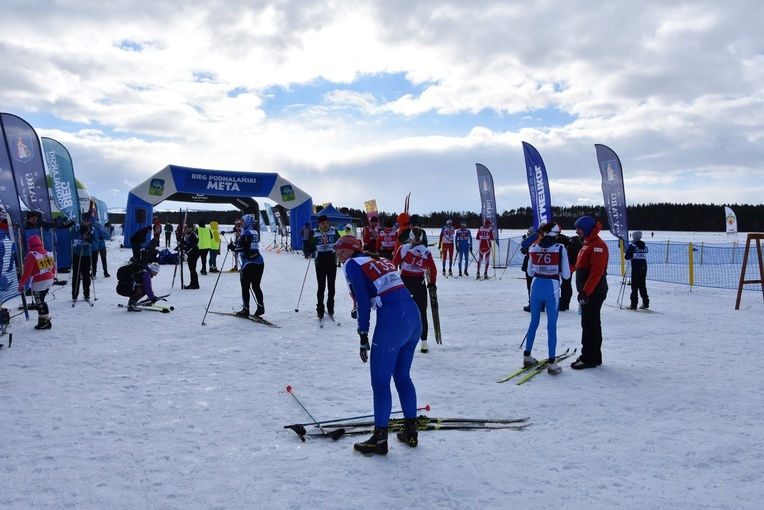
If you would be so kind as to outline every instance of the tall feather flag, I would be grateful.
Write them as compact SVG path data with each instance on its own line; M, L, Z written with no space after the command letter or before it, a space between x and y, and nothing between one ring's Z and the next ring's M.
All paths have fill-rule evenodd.
M546 169L543 161L537 150L530 143L522 142L523 149L526 167L526 173L529 189L533 214L533 227L537 228L542 224L552 220L552 206Z
M0 120L4 139L10 155L10 161L16 184L16 190L21 200L30 210L41 212L44 221L52 221L50 202L47 182L40 143L35 130L24 120L12 114L6 113L0 113Z
M72 159L68 150L59 142L51 138L41 137L42 145L44 150L47 167L51 182L51 188L53 192L53 198L58 208L65 217L79 224L80 220L80 207Z
M496 207L496 203L494 185L491 173L483 164L476 163L477 176L481 201L481 213L483 222L490 219L495 241L499 246L498 225Z
M18 194L16 190L13 170L11 165L9 152L5 143L0 146L0 201L3 205L11 223L21 226L23 221Z
M596 151L601 178L601 186L611 234L623 241L624 245L628 244L628 227L625 195L622 168L620 160L614 151L605 145L595 144Z
M725 206L726 228L726 234L734 234L738 233L738 228L737 223L736 216L731 207Z

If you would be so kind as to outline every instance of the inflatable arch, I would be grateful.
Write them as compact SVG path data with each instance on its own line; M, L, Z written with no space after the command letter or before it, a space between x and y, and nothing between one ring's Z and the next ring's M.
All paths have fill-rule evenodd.
M312 197L275 173L262 173L201 169L169 165L131 190L128 196L124 228L124 246L130 247L129 239L138 230L149 225L152 220L154 206L166 200L201 203L230 203L249 213L258 214L258 210L248 210L253 208L250 197L265 197L285 207L289 212L291 225L301 225L310 220L313 208ZM293 228L291 234L292 246L296 249L303 247L299 228Z

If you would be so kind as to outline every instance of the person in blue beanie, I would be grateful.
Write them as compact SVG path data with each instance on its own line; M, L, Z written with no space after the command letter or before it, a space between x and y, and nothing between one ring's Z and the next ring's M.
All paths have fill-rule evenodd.
M602 225L589 216L582 216L575 223L576 233L583 240L583 245L578 255L576 263L576 288L578 292L578 301L581 306L582 346L581 355L570 367L574 369L583 369L594 368L602 364L601 346L602 342L601 315L601 307L607 295L608 288L607 281L608 249L605 243L599 236Z

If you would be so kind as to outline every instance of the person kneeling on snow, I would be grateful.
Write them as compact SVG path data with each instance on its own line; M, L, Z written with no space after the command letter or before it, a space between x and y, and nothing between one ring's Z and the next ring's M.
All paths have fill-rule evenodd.
M158 274L160 267L158 263L152 263L145 267L136 265L135 270L131 272L130 276L119 282L117 286L117 290L118 294L129 297L128 307L128 311L133 312L140 312L141 310L137 304L144 296L147 296L152 305L158 300L153 290L151 279Z
M28 241L29 251L26 255L23 274L19 280L18 291L23 292L26 283L31 280L31 291L36 303L36 307L38 314L38 323L34 329L52 329L48 306L45 302L45 298L54 281L56 273L56 267L53 254L45 249L39 236L33 234Z

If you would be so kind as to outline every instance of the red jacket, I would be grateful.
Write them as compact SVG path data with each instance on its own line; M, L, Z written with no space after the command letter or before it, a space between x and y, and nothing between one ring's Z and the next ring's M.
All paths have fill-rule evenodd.
M19 280L19 291L21 291L28 281L37 282L54 279L56 275L56 268L53 255L51 252L46 251L39 236L33 234L28 241L29 251L26 256L23 274Z
M588 295L595 293L601 294L606 294L608 289L606 278L606 274L609 256L607 245L598 235L602 227L601 223L597 222L591 233L583 241L583 246L579 252L576 264L576 285L578 292Z

